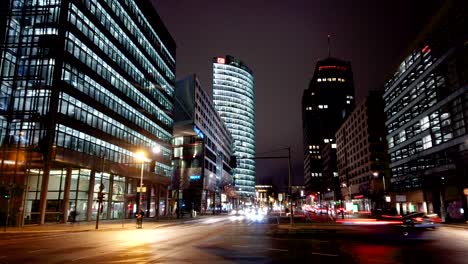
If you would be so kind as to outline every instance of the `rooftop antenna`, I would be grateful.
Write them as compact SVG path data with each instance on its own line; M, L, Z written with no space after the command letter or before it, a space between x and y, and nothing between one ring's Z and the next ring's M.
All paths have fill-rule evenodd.
M328 57L330 57L330 51L331 53L330 48L330 37L332 36L328 35Z

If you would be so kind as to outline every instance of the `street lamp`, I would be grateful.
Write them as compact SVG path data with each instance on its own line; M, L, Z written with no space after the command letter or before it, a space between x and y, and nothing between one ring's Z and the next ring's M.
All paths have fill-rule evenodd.
M146 158L146 153L143 151L139 151L133 154L135 159L141 162L141 166L140 183L140 187L136 189L139 194L138 198L138 208L140 211L142 207L141 203L142 199L141 200L142 193L146 191L144 187L143 186L143 182L144 166L145 162L147 162L149 161L147 157Z

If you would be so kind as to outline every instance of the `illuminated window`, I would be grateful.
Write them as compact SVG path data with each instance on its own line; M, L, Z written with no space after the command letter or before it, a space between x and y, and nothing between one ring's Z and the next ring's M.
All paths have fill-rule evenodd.
M336 144L334 143L330 146L335 149L336 149Z
M321 82L322 80L323 79L319 78L318 77L317 82Z
M423 131L429 128L429 118L430 117L427 116L423 117L420 121L421 130Z
M327 81L330 82L331 82L331 78L327 78Z
M329 143L329 139L324 139L324 143Z
M332 78L332 81L336 81L336 78Z
M432 142L431 135L426 135L428 136L423 137L422 142L423 140L423 149L427 149L432 147Z

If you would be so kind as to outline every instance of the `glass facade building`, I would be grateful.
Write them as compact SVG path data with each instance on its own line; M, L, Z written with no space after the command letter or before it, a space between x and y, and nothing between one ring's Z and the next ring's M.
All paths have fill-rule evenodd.
M66 221L70 211L77 211L79 220L93 220L99 211L97 207L97 193L100 185L104 185L104 197L101 219L113 219L131 216L138 206L137 200L141 197L143 209L150 215L161 213L166 204L166 191L172 173L171 158L172 154L171 145L173 122L173 101L175 81L175 43L153 7L150 1L123 0L81 1L61 0L8 0L5 27L1 29L4 36L0 58L0 96L1 180L3 188L19 190L12 202L17 213L15 224ZM143 163L134 157L135 150L145 150L148 154L155 145L162 149L158 155L149 157L152 161ZM140 185L140 167L144 166L144 184L147 188L145 193L137 194L136 187Z
M233 186L232 169L233 139L228 129L214 107L213 101L203 89L196 75L190 75L176 82L176 91L174 137L173 143L174 153L173 162L174 168L173 191L178 191L183 193L178 206L185 210L190 209L200 212L216 209L230 210L236 197Z
M464 1L447 1L445 5L413 43L408 54L385 85L385 92L383 96L385 103L387 138L392 170L391 189L395 199L391 199L400 213L422 211L439 214L444 219L467 219L467 197L463 192L468 186L467 165L468 161L468 49L466 42L468 36L467 23L468 3Z
M256 181L255 170L255 132L255 104L254 79L252 71L241 61L231 56L215 57L213 60L213 100L216 110L219 114L234 138L234 154L237 159L237 166L234 172L234 183L236 192L242 197L253 199L255 195L255 185Z

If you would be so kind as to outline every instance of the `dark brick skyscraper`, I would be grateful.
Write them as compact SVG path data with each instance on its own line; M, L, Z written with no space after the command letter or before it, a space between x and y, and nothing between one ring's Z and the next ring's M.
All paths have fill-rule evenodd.
M303 139L304 149L304 178L307 191L320 191L322 175L322 161L321 152L322 144L331 143L335 142L335 133L345 118L354 108L355 103L354 98L354 87L351 63L334 58L328 58L317 62L314 74L308 88L304 92L302 99Z

